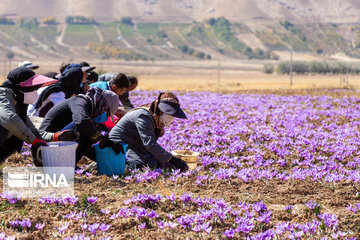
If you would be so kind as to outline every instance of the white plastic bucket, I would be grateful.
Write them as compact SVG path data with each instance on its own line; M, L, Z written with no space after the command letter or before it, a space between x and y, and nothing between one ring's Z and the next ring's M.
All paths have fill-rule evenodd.
M78 144L77 142L67 141L60 141L58 142L52 142L48 143L48 146L41 146L38 150L37 154L39 159L39 152L41 151L42 160L45 173L51 175L56 172L56 167L70 167L74 169L74 170L70 172L63 173L67 179L74 179L74 174L76 159L76 151Z

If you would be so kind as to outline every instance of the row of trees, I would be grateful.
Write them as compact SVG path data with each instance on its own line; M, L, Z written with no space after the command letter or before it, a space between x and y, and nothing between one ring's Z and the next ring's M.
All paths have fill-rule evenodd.
M14 25L15 24L14 21L5 17L0 17L0 24L5 25Z
M67 22L65 23L72 24L96 24L96 22L94 18L92 17L76 16L67 16L65 20Z
M94 18L90 17L90 18L82 16L69 16L64 20L69 24L96 24L96 22ZM38 25L38 20L35 18L28 19L20 18L19 23L22 27L31 27L28 25ZM58 23L57 22L56 18L52 17L41 18L40 22L44 24L51 25L55 25ZM14 25L15 23L13 20L5 17L0 17L0 24L5 25Z
M191 55L198 58L203 59L211 59L211 55L205 53L201 51L196 51L195 49L191 48L186 45L183 45L178 47L181 52L185 54Z
M302 74L360 74L360 66L345 63L337 62L330 63L326 62L312 61L313 62L294 61L292 67L293 73L301 75ZM290 62L280 62L277 66L270 64L265 64L263 68L263 72L270 74L275 71L280 74L290 74Z

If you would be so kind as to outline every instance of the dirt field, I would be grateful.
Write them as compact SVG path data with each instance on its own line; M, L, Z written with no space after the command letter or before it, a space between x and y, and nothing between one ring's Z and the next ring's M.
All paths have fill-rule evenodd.
M254 71L254 65L232 65L221 71L221 79L218 83L218 71L202 64L196 66L189 63L181 66L147 65L135 66L118 63L103 65L103 69L114 72L119 64L125 73L137 73L140 80L139 88L146 90L163 89L180 91L180 98L189 118L186 122L177 124L163 140L163 144L172 149L189 148L202 152L202 160L198 162L200 169L186 174L161 174L155 171L136 172L126 178L116 178L96 175L96 170L89 175L81 174L75 179L75 193L78 199L76 204L62 203L40 203L36 200L21 199L13 205L6 197L0 197L0 232L21 239L63 239L70 236L85 234L93 239L212 239L242 239L259 235L271 231L277 235L267 239L319 239L326 236L330 239L344 239L348 237L360 237L360 207L356 214L347 209L351 206L360 205L358 132L359 128L359 76L348 77L348 84L340 84L340 76L294 76L294 87L289 87L288 76L267 75ZM124 202L139 194L151 195L162 194L161 200L154 202L124 204ZM32 163L31 156L15 154L2 166L24 166ZM136 103L144 103L156 97L156 92L135 91L132 96ZM229 230L246 221L251 221L252 231L239 231L232 238ZM29 219L33 224L31 228L11 227L11 221ZM101 232L95 229L95 236L87 225L98 223L109 224L110 228ZM321 205L321 215L306 206L311 200ZM219 207L209 199L224 199L226 207ZM199 220L186 227L182 224L186 217ZM198 219L200 215L213 210L207 222ZM281 234L279 223L292 225ZM195 91L230 92L238 94L199 93ZM99 197L94 205L86 199L91 196ZM260 202L267 205L258 212L255 207ZM46 223L42 231L33 226L38 223ZM173 228L162 226L163 221L175 224ZM267 222L261 218L270 213L272 220ZM317 180L313 180L321 170L325 173ZM175 191L177 198L173 202L169 197ZM331 222L320 217L337 217ZM90 163L89 159L83 159L82 167ZM294 208L288 212L283 209L290 205ZM305 228L311 226L315 229L313 233ZM192 194L191 200L185 200L188 193ZM146 216L140 214L143 207L146 211ZM227 212L222 219L220 210ZM153 218L149 216L155 212L158 216ZM289 151L283 156L279 152ZM244 143L243 150L238 144ZM352 89L332 89L340 87ZM343 180L331 180L337 177ZM201 201L210 201L207 205ZM294 234L303 234L298 238ZM275 171L278 175L270 176ZM0 178L0 189L3 182ZM210 159L215 162L206 163Z

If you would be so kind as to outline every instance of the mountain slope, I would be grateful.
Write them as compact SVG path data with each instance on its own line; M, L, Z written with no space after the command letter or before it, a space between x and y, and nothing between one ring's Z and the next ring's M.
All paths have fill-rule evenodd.
M245 21L290 19L302 22L333 22L342 23L355 22L359 20L360 5L360 1L356 0L294 0L290 1L284 0L100 0L82 0L80 1L70 0L0 0L0 15L8 15L10 14L27 17L55 17L61 20L70 15L74 16L77 15L92 17L100 21L118 20L123 16L129 16L138 21L160 22L169 21L175 21L190 22L194 20L201 20L206 18L224 16L228 19L235 22Z

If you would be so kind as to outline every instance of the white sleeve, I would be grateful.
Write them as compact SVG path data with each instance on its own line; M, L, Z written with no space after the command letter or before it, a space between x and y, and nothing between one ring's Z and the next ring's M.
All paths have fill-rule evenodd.
M54 106L64 101L65 100L65 96L64 92L55 92L57 93L53 93L49 95L48 100L52 102L54 105Z
M27 115L30 117L33 116L38 116L38 111L36 111L35 106L35 104L32 104L28 105Z

